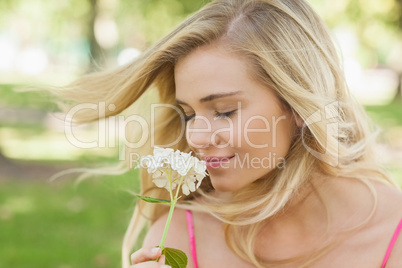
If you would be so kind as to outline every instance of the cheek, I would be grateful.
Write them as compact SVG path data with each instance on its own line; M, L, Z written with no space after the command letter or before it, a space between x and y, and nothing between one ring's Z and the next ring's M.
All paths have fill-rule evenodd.
M219 141L221 148L230 147L237 147L237 143L236 142L239 135L238 130L238 125L239 125L236 119L230 120L221 120L216 122L213 126L213 133L211 139Z
M266 155L273 151L278 156L285 156L289 149L292 137L293 124L289 116L282 114L284 115L278 115L252 116L247 118L243 118L243 122L241 132L242 147L247 148L250 152L254 152L255 155Z
M253 115L252 116L245 115L242 119L241 131L238 131L241 136L242 146L250 147L256 149L267 148L271 147L272 140L273 136L273 130L274 130L272 122L268 120L269 116Z
M256 117L251 119L247 120L243 126L242 132L243 138L242 138L246 143L246 145L256 149L261 148L265 148L270 146L271 138L271 130L270 123L264 118Z
M289 115L283 115L275 122L274 126L272 144L273 148L277 148L277 150L282 156L286 155L290 147L292 139L293 139L295 124L294 122Z

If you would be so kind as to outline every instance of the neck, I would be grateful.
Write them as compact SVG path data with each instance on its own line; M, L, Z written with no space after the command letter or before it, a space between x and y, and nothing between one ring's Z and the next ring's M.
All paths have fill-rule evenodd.
M274 217L272 223L279 226L291 228L300 232L307 233L311 231L317 232L323 230L328 221L327 205L321 194L321 188L323 188L324 180L322 180L318 183L314 181L306 182L292 199L288 203L284 208L282 213Z
M367 219L373 209L374 201L369 190L359 181L354 179L334 177L334 178L325 177L321 176L316 176L302 187L297 195L290 201L281 214L273 218L272 224L279 226L283 229L285 226L306 234L316 233L335 232L352 228L360 224ZM373 202L367 202L367 200L373 200Z

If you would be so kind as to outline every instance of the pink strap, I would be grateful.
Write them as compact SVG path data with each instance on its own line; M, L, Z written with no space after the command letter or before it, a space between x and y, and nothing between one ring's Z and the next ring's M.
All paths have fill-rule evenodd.
M402 219L401 219L394 233L387 250L382 264L381 268L384 268L388 260L394 245L397 239L399 234L402 229Z
M196 251L195 236L194 231L193 216L191 211L190 210L186 210L187 225L189 238L190 245L190 249L193 261L194 268L198 268L197 255Z

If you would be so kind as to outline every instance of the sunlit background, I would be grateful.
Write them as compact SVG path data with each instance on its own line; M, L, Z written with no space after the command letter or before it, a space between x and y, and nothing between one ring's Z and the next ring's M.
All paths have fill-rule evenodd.
M115 148L98 149L80 149L67 141L57 106L52 103L48 95L40 92L20 92L27 87L61 86L88 72L110 68L130 62L184 18L209 1L176 0L0 0L0 267L120 267L120 245L135 199L124 190L138 187L135 171L131 171L121 176L103 176L85 181L74 187L72 176L52 182L48 181L49 177L58 172L69 168L102 166L117 163L119 151ZM401 91L402 69L402 2L398 0L308 0L328 24L341 55L348 83L354 95L365 107L369 114L382 130L378 155L391 175L402 185L402 102ZM76 130L82 139L89 141L99 139L96 125L82 126Z

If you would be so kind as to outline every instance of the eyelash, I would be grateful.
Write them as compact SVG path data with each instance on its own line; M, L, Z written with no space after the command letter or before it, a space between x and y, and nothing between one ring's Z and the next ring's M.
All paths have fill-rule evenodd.
M233 115L237 110L232 110L234 111L231 111L223 113L216 112L214 113L215 117L216 118L220 119L225 118L227 118ZM195 116L193 115L189 116L185 116L184 118L184 121L187 122L193 118Z

